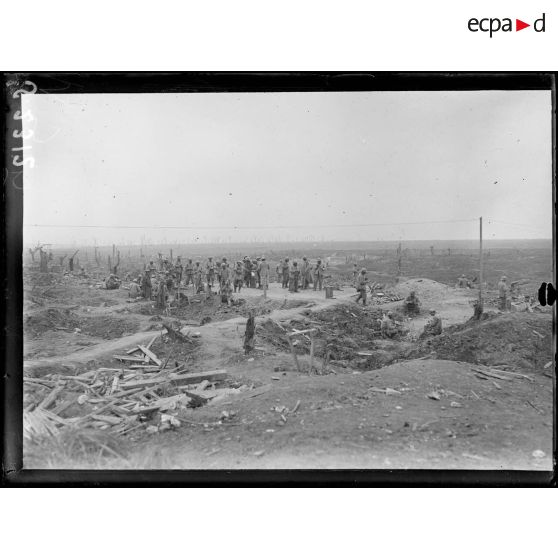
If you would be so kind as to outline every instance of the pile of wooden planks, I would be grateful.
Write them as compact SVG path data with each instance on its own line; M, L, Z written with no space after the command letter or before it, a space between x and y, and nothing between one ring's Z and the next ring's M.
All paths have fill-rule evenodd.
M150 349L156 336L146 345L138 345L122 354L114 357L123 364L118 368L100 368L75 375L49 374L40 378L24 378L26 401L24 417L24 431L28 438L43 435L53 435L59 427L72 426L97 428L120 434L126 433L141 425L141 421L156 411L165 412L182 407L197 407L213 398L207 392L200 394L208 386L227 378L227 372L223 369L200 372L187 372L184 364L167 368L168 358L163 361ZM211 392L215 398L221 390L212 389Z
M24 430L30 438L35 434L53 434L53 426L86 426L121 434L126 433L141 425L141 421L155 411L162 412L189 406L192 401L207 385L224 380L227 376L226 369L201 372L180 372L179 367L171 370L164 370L158 373L140 373L136 370L102 368L75 376L50 375L40 379L24 378L24 382L31 386L41 386L48 389L47 395L37 404L28 405L24 414ZM211 390L202 400L211 400L210 392L216 397L221 390ZM62 417L58 414L64 412L66 416ZM199 406L199 398L194 405Z
M402 296L392 293L373 292L372 297L372 301L377 304L379 304L391 302L395 302L403 300Z

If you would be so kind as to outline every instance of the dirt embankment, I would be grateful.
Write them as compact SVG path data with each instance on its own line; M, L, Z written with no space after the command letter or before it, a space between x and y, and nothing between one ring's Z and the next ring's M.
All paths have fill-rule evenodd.
M471 319L465 323L446 328L441 336L417 342L412 336L401 334L392 339L381 339L379 321L383 309L375 308L364 309L354 304L340 304L318 312L307 310L300 317L281 323L271 320L264 321L258 328L258 335L261 340L283 351L288 351L289 347L285 334L286 330L315 328L315 357L320 360L326 358L333 365L363 370L373 370L395 362L425 357L490 365L501 365L524 370L540 369L552 359L552 314L547 312L517 313L493 315L480 322ZM298 355L308 355L310 351L310 338L298 335L295 349Z
M25 334L32 338L37 338L42 336L47 332L55 330L66 331L76 331L92 337L104 339L113 339L137 332L141 324L132 318L120 318L113 315L81 316L69 309L55 308L48 308L34 313L26 317L24 324Z
M432 353L435 358L489 365L506 365L513 368L528 370L540 370L547 363L553 360L552 347L552 314L548 312L535 312L533 313L515 313L496 315L480 322L471 320L464 324L448 328L443 334L428 341L421 345L417 353L410 355L415 356Z

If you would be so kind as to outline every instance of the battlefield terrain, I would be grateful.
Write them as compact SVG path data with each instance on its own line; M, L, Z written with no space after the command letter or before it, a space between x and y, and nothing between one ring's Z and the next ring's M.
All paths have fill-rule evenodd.
M484 312L480 319L473 319L473 305L478 298L479 252L475 242L424 242L408 243L327 243L182 245L49 248L52 255L45 272L29 252L24 255L24 467L29 468L177 469L320 468L551 469L553 416L553 312L536 301L540 283L553 280L552 241L486 241L484 251ZM223 302L216 289L198 294L183 283L172 290L164 309L151 300L130 297L130 284L160 252L169 258L205 262L209 256L233 261L265 254L271 268L269 291L243 287L230 304ZM312 288L294 293L282 288L274 269L284 257L300 261L303 256L326 263L324 287L329 287L333 296ZM352 271L354 263L367 269L371 287L366 307L357 303ZM423 339L420 335L432 307L444 324L442 335ZM496 284L503 274L513 286L509 308L499 310ZM399 330L392 339L381 335L379 321L388 310L394 313ZM255 346L247 355L243 343L248 315L255 316ZM407 316L403 301L413 289L422 303L419 315ZM116 261L120 288L107 290L105 281ZM460 289L456 280L464 273L471 286ZM68 256L78 250L73 271L68 270Z

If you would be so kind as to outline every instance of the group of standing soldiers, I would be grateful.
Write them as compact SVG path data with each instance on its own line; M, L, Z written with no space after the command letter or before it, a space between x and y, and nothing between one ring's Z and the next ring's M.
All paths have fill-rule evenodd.
M317 259L316 263L312 264L306 256L303 256L300 267L297 261L291 261L287 257L276 265L277 280L282 284L282 288L288 288L290 292L299 292L299 285L302 290L308 289L313 283L313 291L322 290L325 269L321 259Z
M252 259L247 256L242 260L231 265L225 256L221 261L215 261L213 257L209 257L203 266L200 262L189 259L184 265L180 256L173 265L166 257L156 266L152 259L141 276L142 295L146 298L151 298L152 278L155 274L165 275L165 283L168 290L174 287L187 287L191 284L195 294L211 290L217 286L220 294L229 299L232 292L240 292L242 287L263 289L264 293L268 290L270 275L270 267L264 256Z
M269 287L270 277L270 266L265 256L254 258L247 257L230 264L225 256L219 261L210 256L203 266L201 262L188 259L184 265L180 256L174 263L160 256L157 265L151 259L140 279L142 294L145 298L151 298L152 292L152 277L164 275L168 289L172 288L170 285L187 287L192 284L195 294L218 287L220 294L229 295L233 292L240 292L242 287L262 289L265 294ZM276 265L277 281L281 283L283 288L288 288L290 292L298 292L300 288L304 290L313 286L313 290L322 290L325 270L321 259L317 259L316 263L312 263L305 255L301 262L291 261L287 257Z

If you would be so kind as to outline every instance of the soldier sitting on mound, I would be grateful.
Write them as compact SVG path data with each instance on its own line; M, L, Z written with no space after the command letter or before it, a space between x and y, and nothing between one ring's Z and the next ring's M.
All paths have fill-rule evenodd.
M404 310L407 315L412 316L420 314L420 301L417 296L415 291L411 291L409 295L404 302Z
M137 280L135 280L131 282L129 292L129 298L137 298L141 296L141 290Z
M121 282L119 278L115 275L114 274L110 274L108 278L105 281L105 286L107 290L111 290L118 289L120 286Z
M419 338L423 338L440 335L442 332L442 321L440 317L436 313L435 309L429 309L430 317L426 324L425 323L424 329Z
M393 315L393 311L389 311L383 315L381 320L377 320L380 322L380 329L382 337L393 338L398 332L398 328Z

